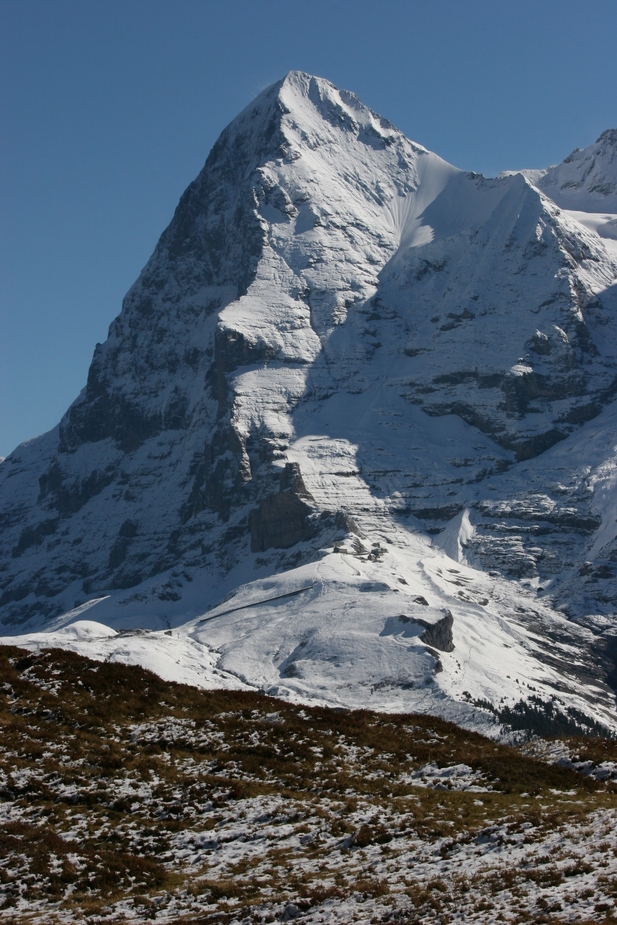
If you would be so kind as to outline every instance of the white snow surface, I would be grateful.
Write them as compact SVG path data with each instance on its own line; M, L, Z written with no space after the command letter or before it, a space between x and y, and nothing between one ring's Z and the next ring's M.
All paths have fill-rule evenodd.
M20 646L32 651L54 648L66 649L98 661L118 662L131 665L139 665L157 674L165 680L194 686L205 689L237 689L245 687L237 678L231 677L217 668L215 655L206 647L177 633L140 630L116 631L105 624L89 620L77 620L55 630L3 638L0 643Z
M613 258L617 258L617 211L612 213L568 210L567 215L598 235L602 240L603 244L607 251Z
M520 171L529 181L562 208L568 216L602 238L604 246L613 259L617 258L617 129L604 131L595 143L585 148L575 149L561 164L542 170L527 169ZM503 176L513 175L515 171L505 171Z
M610 727L614 726L612 700L600 683L593 688L577 677L581 647L589 631L569 627L567 619L536 602L534 594L451 560L421 537L393 526L389 535L373 532L385 553L374 561L345 551L331 553L316 562L240 586L224 602L171 630L112 630L109 625L67 614L48 631L0 638L0 644L11 644L34 650L55 647L66 648L95 659L140 664L164 678L206 688L257 689L293 702L398 712L429 712L496 737L504 732L491 714L471 703L487 699L502 708L523 701L531 690L542 698L589 713L591 694L594 716ZM454 617L452 652L437 651L420 639L427 626L442 620L449 611ZM89 614L117 624L119 618L104 600L91 606ZM549 634L569 634L568 644L555 648L548 642ZM552 648L553 664L547 665L544 655ZM142 623L151 623L145 610Z
M532 180L562 208L595 213L604 210L617 214L617 129L609 129L602 133L595 143L585 148L579 148L572 152L561 164L551 167Z

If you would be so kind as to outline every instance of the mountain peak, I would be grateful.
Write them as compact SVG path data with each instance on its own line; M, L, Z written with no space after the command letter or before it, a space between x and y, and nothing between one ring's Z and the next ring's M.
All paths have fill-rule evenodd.
M333 128L362 135L369 134L386 139L395 135L403 137L388 120L383 118L366 106L353 92L339 89L327 79L315 76L302 71L290 70L285 77L263 92L266 97L275 98L281 107L283 118L292 130L304 130L304 139L310 143L311 133L316 132L318 138L320 134L318 126L322 122L328 122Z
M607 144L617 148L617 129L607 129L600 135L595 144Z
M259 130L267 126L273 117L277 124L287 125L292 134L297 133L308 145L313 140L318 141L323 135L318 126L328 123L334 129L359 136L360 140L383 139L387 145L395 138L403 139L418 151L427 151L421 145L411 142L387 120L369 108L351 91L339 89L327 79L297 70L291 70L283 78L267 87L233 121L223 134L236 130L250 122Z
M298 70L264 90L221 134L199 175L183 194L172 220L93 359L85 388L54 431L20 448L0 466L1 617L7 625L69 624L84 614L120 628L183 626L188 653L203 644L213 665L245 684L294 698L401 709L435 709L460 717L475 716L489 694L513 708L526 691L565 690L574 709L587 710L582 675L568 676L571 649L551 654L550 682L542 650L532 639L540 623L561 640L563 617L536 593L560 571L589 577L590 603L579 598L577 615L584 619L608 593L588 564L591 536L600 524L590 481L562 480L559 458L546 462L545 451L570 438L615 398L617 334L613 335L615 269L600 241L562 213L519 176L489 179L459 170L410 140L348 91ZM505 667L487 689L487 660L498 649ZM600 545L617 540L611 506ZM617 552L609 550L599 576L609 582ZM575 628L568 632L573 644L589 645ZM586 459L584 439L567 445ZM530 635L519 645L524 620Z
M594 213L604 212L617 213L617 129L604 130L595 143L585 148L577 148L558 165L553 166L544 171L536 181L539 188L553 199L561 208Z

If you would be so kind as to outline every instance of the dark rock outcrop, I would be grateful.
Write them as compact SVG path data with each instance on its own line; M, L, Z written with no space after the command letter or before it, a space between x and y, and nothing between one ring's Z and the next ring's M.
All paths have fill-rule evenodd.
M306 489L297 463L287 463L282 471L280 479L280 488L278 493L267 498L255 509L251 512L249 519L249 527L251 535L251 551L262 552L271 548L288 548L301 541L310 539L314 534L314 528L310 521L313 499Z
M424 643L437 649L443 652L450 652L454 650L454 646L452 634L453 620L451 612L447 610L444 617L435 623L431 624L419 618L414 617L414 622L426 627L420 638Z

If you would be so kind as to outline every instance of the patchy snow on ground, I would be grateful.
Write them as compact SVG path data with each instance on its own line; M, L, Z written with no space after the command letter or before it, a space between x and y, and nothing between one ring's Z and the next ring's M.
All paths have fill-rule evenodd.
M117 664L92 662L58 650L35 655L1 648L0 718L3 734L0 755L0 921L10 924L23 920L41 925L76 925L91 917L101 923L153 921L162 925L220 917L233 924L296 920L309 923L389 922L394 916L411 924L539 922L609 924L614 920L617 871L616 749L610 740L533 740L520 749L500 744L431 717L299 707L247 691L201 691L164 682L152 675Z

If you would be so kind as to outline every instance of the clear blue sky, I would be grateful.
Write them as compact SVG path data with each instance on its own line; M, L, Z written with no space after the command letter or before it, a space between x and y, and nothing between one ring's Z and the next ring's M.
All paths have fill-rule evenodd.
M173 212L180 194L200 169L220 130L264 87L294 68L310 71L353 91L412 138L459 166L492 175L507 168L548 166L617 124L617 2L613 0L413 0L41 0L0 0L0 455L7 455L19 442L53 427L85 382L94 344L105 339L107 328Z

